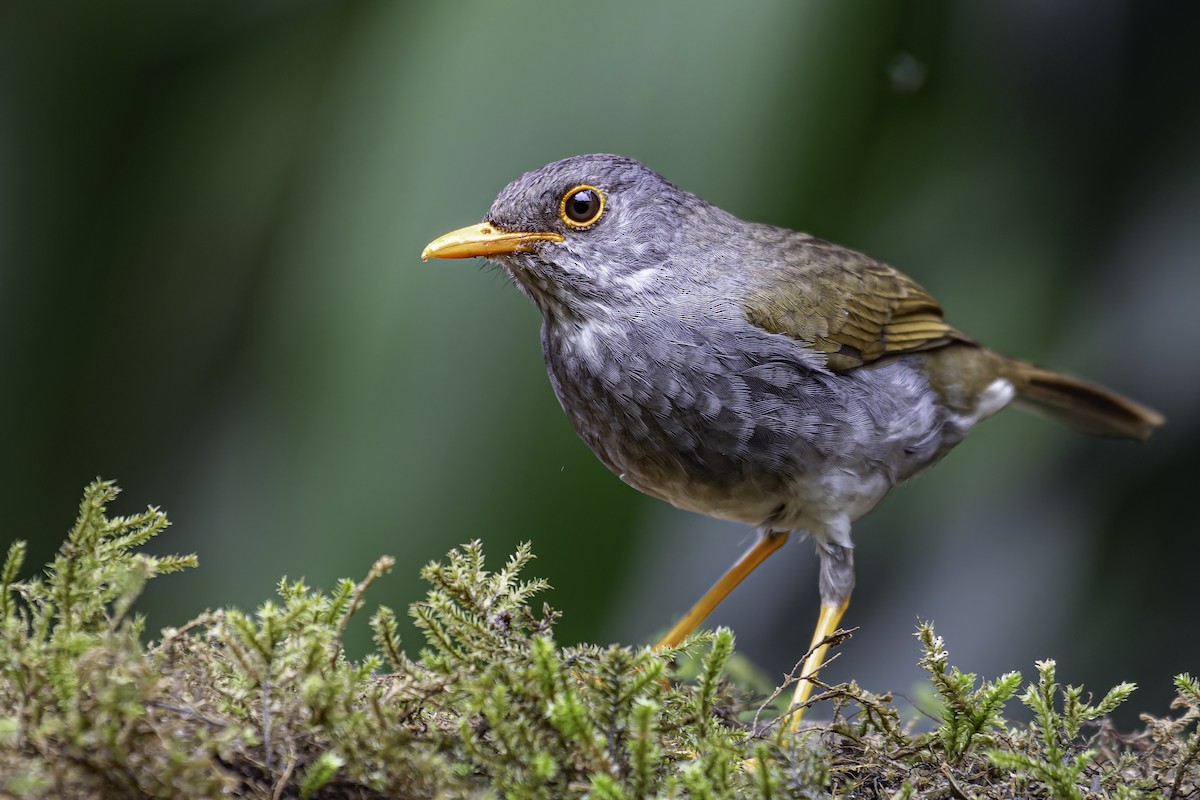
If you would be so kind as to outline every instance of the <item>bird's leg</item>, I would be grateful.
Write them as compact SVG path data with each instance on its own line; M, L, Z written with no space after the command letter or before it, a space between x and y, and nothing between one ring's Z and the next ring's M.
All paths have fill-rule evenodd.
M793 730L798 728L804 712L803 705L810 697L818 671L823 663L829 646L823 641L835 631L848 606L855 579L854 571L853 548L849 540L850 524L846 519L828 521L825 535L817 540L817 550L820 561L820 581L821 609L809 648L809 653L801 668L791 707L797 710L791 714L790 725Z
M787 531L762 530L757 540L738 560L695 604L663 638L655 646L655 650L675 646L696 629L701 623L736 586L769 556L781 547L787 540L789 535Z
M849 604L848 595L840 604L834 605L822 603L818 620L809 649L809 654L802 666L792 702L791 707L797 709L791 717L790 724L793 730L798 728L804 712L803 704L808 700L814 686L813 680L818 677L818 671L823 662L829 646L824 640L837 629L838 624Z

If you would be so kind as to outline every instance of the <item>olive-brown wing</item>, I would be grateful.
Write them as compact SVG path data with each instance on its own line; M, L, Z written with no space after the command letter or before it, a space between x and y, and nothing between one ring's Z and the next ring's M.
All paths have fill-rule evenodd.
M933 297L912 279L892 267L855 252L815 239L804 239L751 290L743 303L749 322L769 332L787 335L825 354L830 370L842 371L870 363L889 355L935 348L953 342L972 341L944 321L941 308Z

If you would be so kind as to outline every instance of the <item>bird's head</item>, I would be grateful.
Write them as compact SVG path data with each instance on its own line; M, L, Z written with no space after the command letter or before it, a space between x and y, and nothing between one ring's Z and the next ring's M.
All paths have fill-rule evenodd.
M635 160L613 155L584 155L561 160L519 177L500 192L483 222L441 236L424 248L422 259L482 256L502 266L548 317L587 319L630 302L647 303L686 279L687 260L679 260L680 250L693 251L698 244L687 231L696 214L724 213L683 191Z

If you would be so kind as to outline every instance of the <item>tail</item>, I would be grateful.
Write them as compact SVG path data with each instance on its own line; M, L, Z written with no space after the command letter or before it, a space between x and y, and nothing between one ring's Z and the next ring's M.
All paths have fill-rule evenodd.
M1147 440L1155 428L1163 424L1166 419L1158 412L1108 390L1085 382L1067 374L1044 369L1022 361L1010 360L1007 377L1012 381L1017 392L1016 403L1061 422L1080 432L1097 436Z

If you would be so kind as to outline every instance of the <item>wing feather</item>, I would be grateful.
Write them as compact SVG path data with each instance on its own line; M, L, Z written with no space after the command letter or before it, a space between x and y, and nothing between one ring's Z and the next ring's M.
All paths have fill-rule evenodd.
M755 271L757 278L743 305L750 323L770 332L787 335L826 354L829 369L842 371L873 362L888 355L930 349L956 341L971 340L945 322L938 302L915 281L892 267L861 254L809 236L799 235L792 239L773 243L782 257L765 270Z

